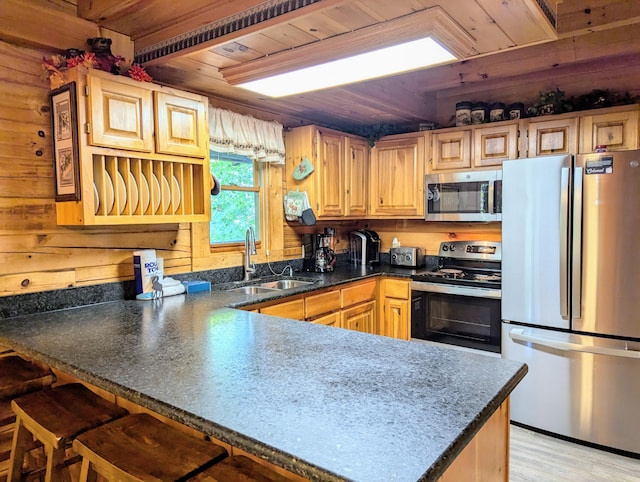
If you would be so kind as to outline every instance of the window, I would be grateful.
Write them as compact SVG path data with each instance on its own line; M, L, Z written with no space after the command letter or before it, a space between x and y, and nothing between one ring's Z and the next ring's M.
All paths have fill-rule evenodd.
M247 228L253 225L257 242L260 236L260 171L259 165L247 156L229 153L218 152L211 150L211 170L221 185L221 192L216 196L211 196L210 244L215 245L244 242Z

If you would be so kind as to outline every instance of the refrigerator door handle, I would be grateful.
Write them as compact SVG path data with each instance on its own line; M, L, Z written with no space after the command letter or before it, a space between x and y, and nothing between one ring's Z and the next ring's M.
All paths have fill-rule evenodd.
M569 315L569 302L568 298L569 294L568 268L569 246L568 234L569 222L569 168L564 166L561 170L561 194L560 217L560 264L559 268L560 272L560 314L563 319L568 319Z
M515 341L531 343L541 346L567 351L573 351L601 355L606 355L629 358L635 358L640 359L640 351L628 349L625 341L625 348L614 348L596 345L585 345L577 343L567 342L555 340L529 334L526 330L521 328L512 328L508 336Z
M572 223L572 258L571 262L572 268L571 285L572 295L571 306L572 318L577 319L581 318L582 271L582 227L583 195L583 174L584 168L580 167L576 167L574 171L574 180L573 178L574 191Z

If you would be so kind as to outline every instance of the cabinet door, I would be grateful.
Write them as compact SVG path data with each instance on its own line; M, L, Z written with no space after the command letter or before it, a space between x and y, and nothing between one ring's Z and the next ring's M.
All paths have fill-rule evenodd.
M384 318L381 322L380 335L406 340L409 339L410 324L409 309L409 301L405 299L401 299L385 297L384 304Z
M473 163L475 167L497 166L501 166L503 160L518 158L518 124L514 123L513 124L474 128Z
M451 132L432 133L432 164L433 171L452 169L463 169L471 167L471 130L459 130Z
M89 141L90 145L147 152L151 152L153 148L152 93L142 83L139 87L128 84L127 79L119 80L118 76L106 77L97 73L91 73L87 77L89 96L88 104L89 108L88 118L90 123L88 127Z
M362 217L367 215L368 195L368 184L369 148L367 142L362 140L347 138L346 167L346 196L345 215Z
M571 118L541 121L531 121L528 128L528 157L544 156L558 154L573 154L577 152L577 145L578 133L577 131L578 121L577 117Z
M586 153L594 152L596 145L606 145L608 150L612 151L619 150L629 150L638 149L638 109L636 106L633 110L603 114L599 114L584 116L580 118L580 140L579 153Z
M376 300L352 307L342 311L342 327L348 329L369 333L373 333L375 328L375 310Z
M344 150L344 137L340 136L324 134L321 133L319 141L320 145L319 164L316 169L316 179L318 184L316 187L318 194L317 204L316 208L318 217L328 217L343 216L345 212L344 208L345 204L345 173Z
M196 157L206 157L208 150L208 128L207 124L205 102L197 97L191 98L174 93L162 92L155 92L156 151L160 153Z
M260 313L263 314L298 320L304 320L304 299L298 299L260 308Z
M311 323L317 324L321 324L338 328L341 327L341 314L338 310L337 312L330 313L326 315L310 320Z
M383 216L420 217L424 216L424 179L425 135L398 136L378 141L372 153L370 199L371 205L370 214Z

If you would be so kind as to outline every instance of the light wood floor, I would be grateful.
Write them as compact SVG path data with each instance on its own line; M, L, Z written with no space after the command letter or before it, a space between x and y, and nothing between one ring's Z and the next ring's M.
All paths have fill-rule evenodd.
M622 456L561 440L511 425L510 466L510 482L640 482L640 460Z

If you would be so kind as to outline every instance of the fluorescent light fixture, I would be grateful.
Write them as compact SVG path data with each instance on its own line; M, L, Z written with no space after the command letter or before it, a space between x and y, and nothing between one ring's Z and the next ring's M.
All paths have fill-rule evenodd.
M431 38L427 37L422 39L412 41L325 63L261 79L238 84L239 87L272 97L280 97L318 90L418 69L456 60L456 57Z

